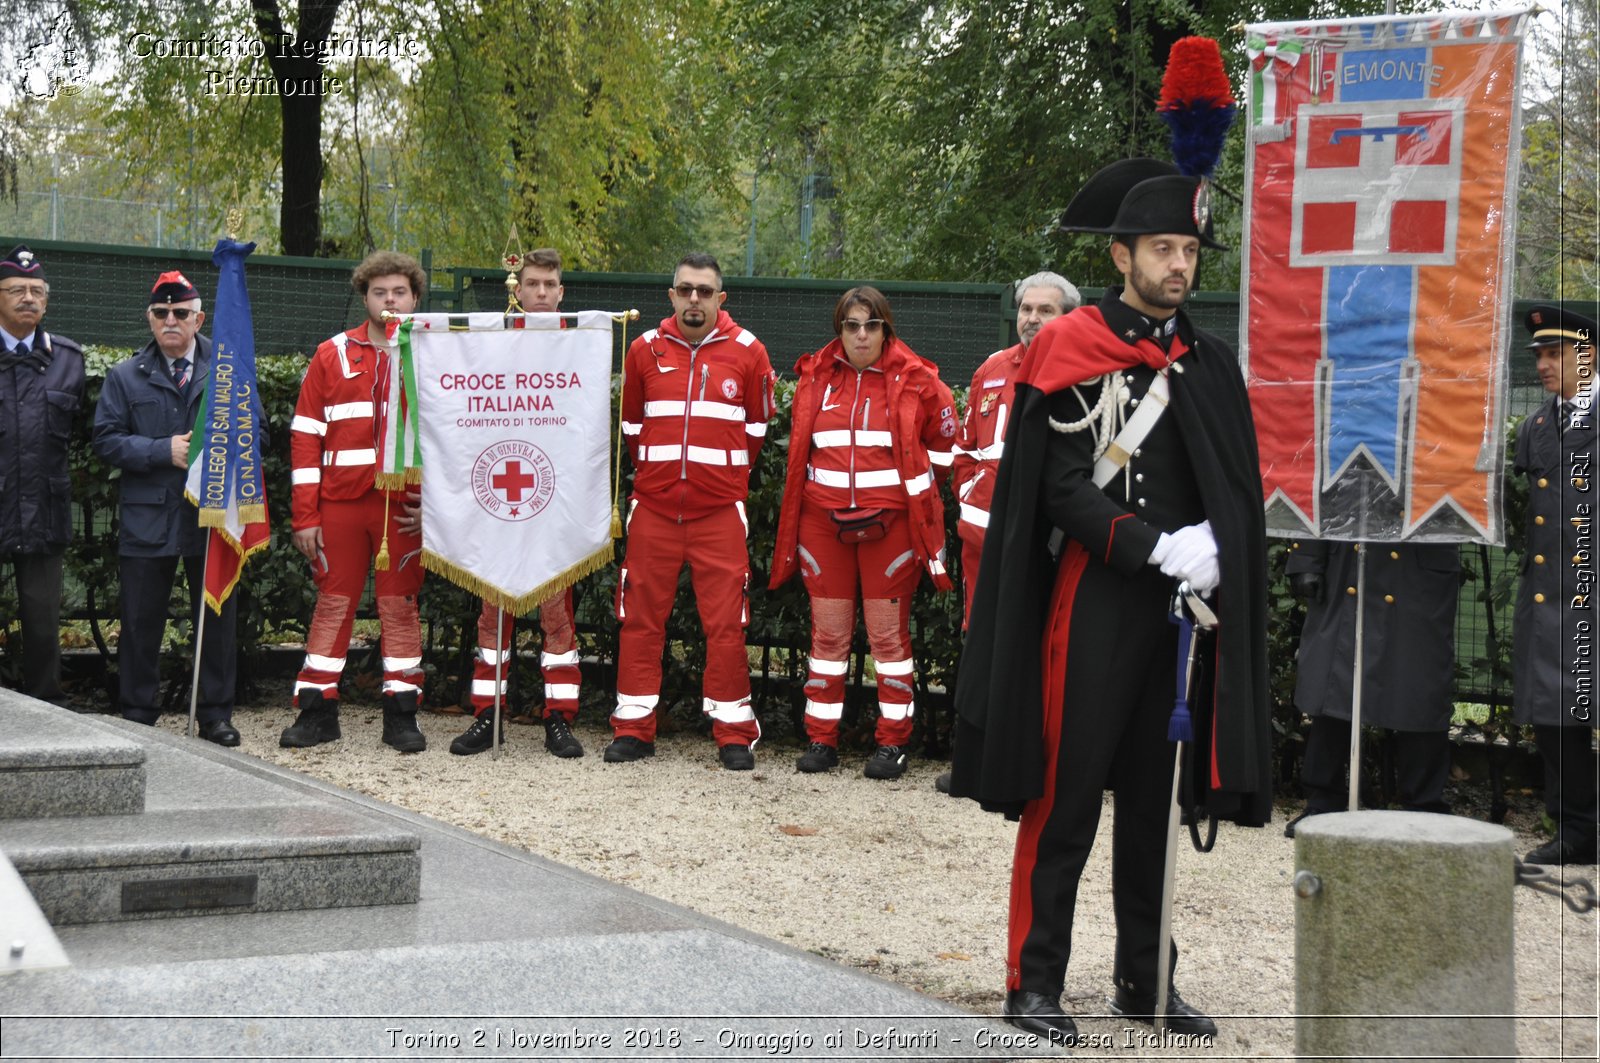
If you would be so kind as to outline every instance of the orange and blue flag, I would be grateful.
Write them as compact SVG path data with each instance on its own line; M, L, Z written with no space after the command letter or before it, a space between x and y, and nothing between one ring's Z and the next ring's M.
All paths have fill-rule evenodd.
M1499 491L1512 291L1512 254L1521 48L1526 11L1466 15L1394 16L1349 21L1259 24L1246 28L1250 75L1241 345L1259 438L1269 533L1339 539L1503 541Z

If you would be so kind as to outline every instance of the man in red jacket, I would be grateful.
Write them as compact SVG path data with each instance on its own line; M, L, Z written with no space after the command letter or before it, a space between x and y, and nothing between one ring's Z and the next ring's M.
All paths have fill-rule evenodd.
M626 552L618 579L617 614L621 624L616 707L611 717L615 736L604 752L606 762L627 762L653 756L665 629L683 565L688 564L707 647L702 709L710 717L722 765L729 770L751 770L759 727L752 710L744 631L748 618L749 571L745 504L750 467L755 463L771 417L774 376L765 346L721 309L726 296L717 259L696 252L678 263L669 293L674 314L630 344L624 367L622 421L635 471Z
M375 557L386 543L390 564L376 570L375 587L383 651L383 742L402 752L420 752L427 744L416 723L423 673L417 598L423 578L420 534L401 528L405 492L379 490L374 485L378 416L394 354L382 313L413 313L428 282L419 262L410 256L388 251L371 254L353 271L352 284L364 301L367 321L320 344L303 378L291 431L293 535L295 547L309 560L319 593L308 634L306 659L296 682L297 719L279 738L283 747L307 747L339 739L338 685L345 663L354 615Z
M970 611L994 487L1015 392L1015 377L1030 343L1046 323L1082 304L1078 289L1058 273L1043 271L1016 283L1018 343L990 355L974 374L967 396L965 413L954 450L953 484L960 506L958 533L962 541L962 571L965 595L964 624Z
M583 757L584 748L569 726L578 712L581 677L573 607L573 591L569 587L539 606L539 620L544 640L540 661L544 684L545 748L553 755L563 758ZM483 604L477 628L479 644L471 690L471 702L476 720L449 745L451 754L470 755L489 750L493 743L493 707L497 693L503 698L506 688L506 671L511 658L513 618L486 600ZM557 313L563 296L560 253L552 248L540 248L523 255L515 292L519 304L525 313Z
M1045 324L1082 304L1082 298L1076 287L1058 273L1041 271L1016 283L1018 344L993 353L974 374L967 395L965 412L954 450L953 484L960 509L958 533L962 543L962 573L964 593L963 630L970 613L993 493L1014 401L1015 379L1029 345ZM934 781L938 791L948 794L952 775L947 770Z

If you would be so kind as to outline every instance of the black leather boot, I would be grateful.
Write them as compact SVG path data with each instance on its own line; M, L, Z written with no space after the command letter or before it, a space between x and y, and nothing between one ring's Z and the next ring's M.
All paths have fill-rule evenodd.
M1044 994L1028 991L1014 990L1007 993L1002 1012L1006 1022L1020 1029L1044 1038L1051 1044L1059 1046L1075 1044L1078 1033L1075 1022L1063 1012L1058 999Z
M383 742L403 753L413 753L425 750L427 741L418 728L416 720L419 696L415 691L383 694Z
M284 730L280 738L280 747L301 748L310 747L340 739L341 733L338 718L338 701L325 699L321 691L302 689L297 696L298 715L294 723Z

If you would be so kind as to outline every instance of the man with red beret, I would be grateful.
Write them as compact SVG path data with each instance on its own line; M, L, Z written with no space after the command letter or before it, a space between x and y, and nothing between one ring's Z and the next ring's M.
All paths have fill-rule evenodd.
M93 446L100 458L122 470L119 486L121 613L118 710L123 717L152 726L159 715L160 655L171 592L180 559L189 593L190 617L197 616L203 602L206 536L195 507L185 496L190 437L207 386L212 360L211 341L199 333L205 317L199 292L180 271L162 272L152 288L147 313L153 341L108 372L96 411ZM223 746L238 746L241 738L231 722L236 678L235 630L236 596L228 597L220 614L207 618L202 647L196 717L200 737Z

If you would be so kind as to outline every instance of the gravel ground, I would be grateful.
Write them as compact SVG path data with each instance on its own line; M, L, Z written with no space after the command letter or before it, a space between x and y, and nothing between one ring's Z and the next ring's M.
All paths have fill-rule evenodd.
M847 755L835 773L805 776L793 771L794 748L761 743L754 773L723 772L710 739L681 732L661 740L654 760L608 765L598 756L609 736L601 721L580 719L577 731L589 755L562 761L544 752L540 727L508 725L509 745L499 758L450 756L447 745L470 722L465 717L421 715L428 751L404 758L380 744L381 720L376 707L346 706L342 741L309 750L281 750L276 738L293 717L287 709L240 710L236 715L244 752L442 820L980 1012L996 1013L1003 995L1006 898L1015 826L933 789L943 764L915 759L903 779L885 784L861 777L862 754ZM1222 1032L1205 1054L1168 1050L1170 1057L1277 1059L1294 1052L1293 845L1280 830L1288 808L1265 830L1223 827L1213 853L1179 852L1174 932L1184 952L1175 978L1186 999L1216 1017ZM1518 888L1515 925L1518 1043L1524 1059L1596 1059L1598 917L1573 914L1553 897ZM1097 843L1083 877L1064 1004L1083 1030L1121 1044L1123 1024L1104 1015L1112 961L1108 800ZM1522 795L1506 824L1517 830L1519 854L1536 844L1536 804ZM1077 1059L1164 1054L1151 1048L1114 1048L1075 1052ZM1470 999L1442 1010L1472 1014ZM181 718L166 717L162 726L181 731Z

